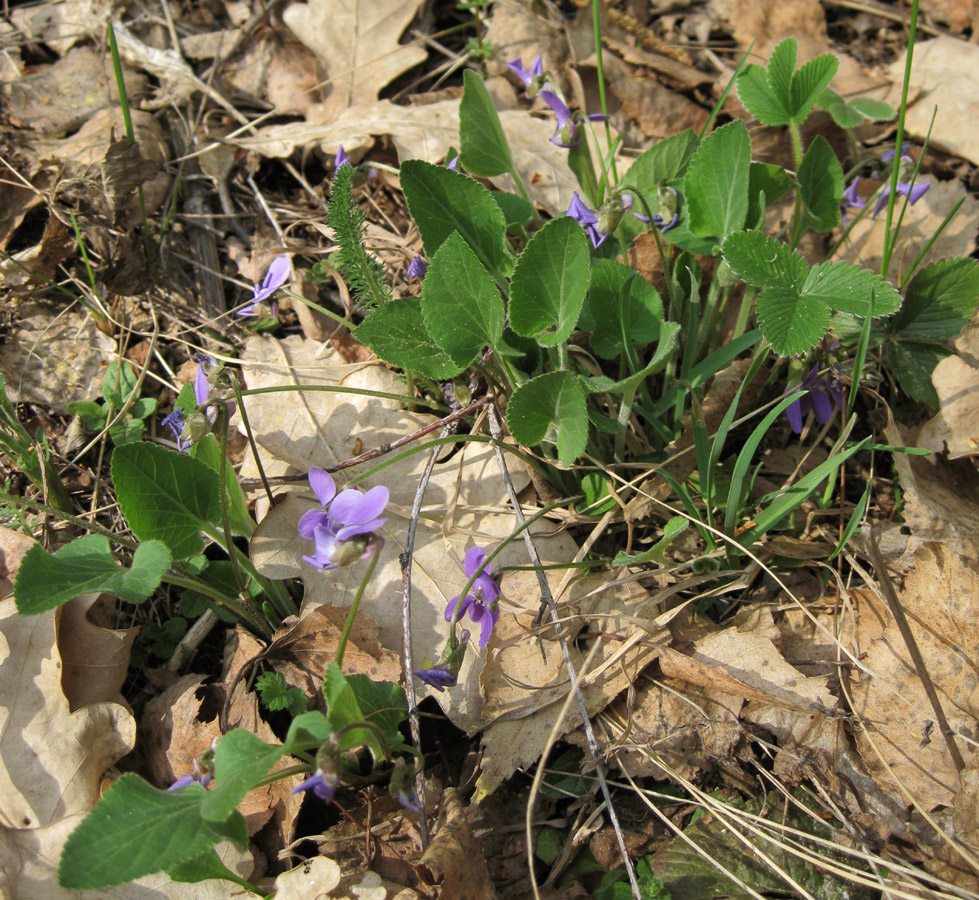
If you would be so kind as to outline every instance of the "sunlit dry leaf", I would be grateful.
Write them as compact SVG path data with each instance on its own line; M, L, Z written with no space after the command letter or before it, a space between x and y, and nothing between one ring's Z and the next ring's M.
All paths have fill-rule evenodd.
M331 117L350 107L375 102L381 89L403 72L423 61L428 53L418 44L400 44L402 34L417 12L422 0L358 0L353 4L332 0L312 0L308 3L293 3L283 10L283 20L299 39L318 55L330 76L331 93L326 101Z
M933 180L930 188L918 202L906 210L892 260L891 275L903 276L926 243L931 241L944 218L965 193L960 181L941 182ZM930 248L918 268L943 258L969 255L975 247L976 239L975 223L979 213L979 201L966 193L962 207ZM883 211L878 217L868 215L855 224L836 257L880 272L884 239L886 232L886 216ZM904 200L901 196L895 211L900 210ZM919 181L931 180L927 175L920 174ZM862 180L861 185L873 183Z
M902 516L911 533L905 542L912 552L922 541L942 541L961 557L974 561L979 560L979 488L976 483L974 467L967 461L951 461L940 458L923 458L896 452L893 457L904 497ZM902 447L916 443L904 438L891 418L885 430L885 436L892 445ZM932 429L934 419L926 426Z
M38 67L35 71L0 89L9 106L10 115L19 126L32 129L40 135L53 136L78 128L96 111L119 105L111 63L107 56L87 47L71 49L66 56L49 65ZM126 79L128 92L133 101L137 101L145 91L146 77L129 71Z
M341 880L341 870L337 863L325 856L315 856L302 864L277 876L275 880L275 895L278 900L313 900L320 897L328 897Z
M0 693L5 699L0 711L0 849L0 891L6 900L75 900L80 894L60 888L55 875L64 841L98 800L105 771L134 746L136 725L129 711L114 703L95 703L71 713L61 687L61 658L56 642L55 611L32 617L18 616L11 596L0 601ZM227 897L227 886L212 881L204 886L176 885L162 873L134 884L98 892L108 900L206 900ZM29 539L3 529L0 534L7 588ZM222 852L228 865L246 875L252 867L249 854Z
M714 16L726 21L744 50L753 43L752 61L764 63L777 42L787 37L795 37L799 42L799 63L803 62L829 49L826 31L825 12L817 0L711 0L710 9Z
M974 126L979 114L979 45L950 37L941 36L916 45L910 79L910 90L918 96L909 106L905 118L907 133L922 140L930 132L930 141L937 147L979 165L979 136ZM887 70L893 85L887 99L895 108L899 105L903 84L906 54L902 54ZM937 115L932 129L932 117L937 105Z
M341 144L348 153L370 147L375 136L389 135L397 150L400 161L417 158L435 163L442 161L450 146L459 147L459 100L446 100L418 107L398 106L386 101L346 109L334 117L328 117L328 111L318 106L310 110L307 122L263 127L256 134L234 138L234 145L271 157L287 157L298 147L318 144L323 152L333 156ZM567 164L567 151L549 142L555 130L553 119L535 117L523 110L505 110L499 114L511 148L515 165L533 200L553 215L563 214L578 183ZM502 189L515 190L510 175L490 179Z
M941 404L938 414L923 425L919 437L919 444L940 454L947 449L950 458L954 459L979 455L979 325L969 324L954 344L960 355L952 355L939 362L932 374L932 381Z
M482 737L484 754L478 792L489 793L519 768L530 765L540 756L570 688L561 650L550 629L545 630L539 642L531 626L540 602L533 573L517 573L504 583L508 598L518 607L515 614L501 614L481 678L485 701L481 716L489 724ZM654 610L645 591L633 582L617 584L604 573L573 582L569 595L555 597L563 620L568 625L566 637L589 713L595 714L635 681L639 673L658 653L652 641ZM578 703L574 700L559 732L560 736L581 726ZM582 669L595 641L601 642L586 671ZM511 590L509 585L520 578L523 590Z
M926 809L953 804L962 784L906 646L883 601L878 600L872 614L887 622L882 636L868 647L864 661L872 676L863 678L852 690L854 710L865 721L885 759L880 760L861 730L856 732L857 744L866 767L882 786L892 789L900 782ZM914 565L898 595L953 733L974 736L979 720L979 673L974 649L979 642L979 575L942 544L923 544L914 554ZM976 765L978 755L974 741L955 738L968 767Z
M101 396L104 366L115 356L115 342L97 330L92 319L76 312L63 313L57 316L40 305L28 304L19 308L20 325L0 348L0 370L5 375L7 394L13 402L38 402L56 413L65 413L67 404L77 400L95 399Z
M57 53L64 54L75 44L96 33L101 34L108 11L112 5L110 0L56 0L40 4L20 5L11 9L10 20L26 39L33 42L44 42Z

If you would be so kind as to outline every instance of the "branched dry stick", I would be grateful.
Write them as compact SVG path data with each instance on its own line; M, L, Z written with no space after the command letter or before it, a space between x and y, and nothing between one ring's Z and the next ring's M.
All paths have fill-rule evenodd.
M523 537L532 564L535 568L543 602L547 605L554 625L570 682L582 717L590 761L594 765L595 771L617 841L635 900L641 900L641 892L620 825L613 805L601 760L601 753L578 680L559 615L529 529L523 528ZM494 405L490 403L488 410L490 430L499 467L519 526L524 526L526 521L501 448L503 435ZM528 806L526 822L526 845L530 861L529 870L536 897L540 895L534 874L532 857L533 847L531 828L532 802Z
M869 548L872 561L885 599L908 650L917 673L936 717L939 727L957 771L961 773L965 766L965 762L954 739L954 734L944 712L940 699L896 592L879 549L872 528L867 530Z

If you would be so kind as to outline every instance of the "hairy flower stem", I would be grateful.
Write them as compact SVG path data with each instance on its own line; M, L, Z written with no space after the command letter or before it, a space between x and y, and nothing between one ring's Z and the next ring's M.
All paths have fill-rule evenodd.
M220 442L219 478L224 546L230 560L235 579L248 605L258 617L262 618L263 614L250 596L242 571L243 570L258 583L269 598L273 601L279 615L285 617L296 612L294 605L289 598L282 585L261 576L247 557L240 552L234 543L231 531L227 487L227 442L229 427L229 415L225 404L221 402L218 406L218 419L221 437Z
M237 378L232 378L231 381L236 401L246 432L247 437L270 507L274 504L274 500L271 489L251 427Z
M270 639L273 635L262 615L254 618L254 612L236 600L221 593L197 578L188 577L168 573L163 576L162 581L194 592L206 597L222 608L227 610L256 633L266 639Z
M805 226L801 189L797 189L795 193L795 203L790 238L790 245L794 250L801 239ZM795 161L795 169L797 175L801 167L803 156L801 137L798 125L793 122L788 122L791 136Z
M342 630L335 654L335 662L341 669L346 646L353 626L356 614L368 583L376 567L380 554L381 542L375 539L374 550L364 576L360 584L356 595L352 603Z
M592 0L593 29L596 53L596 69L602 114L607 115L608 111L604 77L602 37L600 10L600 0ZM618 177L613 153L611 160L611 170L614 182L618 184ZM612 147L611 128L606 119L605 128L608 146Z
M898 108L898 118L895 139L896 152L890 179L890 196L886 211L884 247L882 251L881 268L881 275L886 278L897 237L892 231L893 214L897 196L897 189L900 173L900 151L903 144L914 49L916 44L916 33L919 8L919 0L912 0L908 36L908 47L906 57L901 102Z

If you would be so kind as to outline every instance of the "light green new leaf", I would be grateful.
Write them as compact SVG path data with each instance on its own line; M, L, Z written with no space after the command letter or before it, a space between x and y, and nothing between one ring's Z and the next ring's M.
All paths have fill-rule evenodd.
M427 331L437 344L457 365L465 367L471 364L486 345L496 345L502 334L505 316L504 304L496 284L469 246L458 233L449 236L433 257L423 284L421 307Z
M456 363L441 349L428 332L424 319L420 298L404 298L376 308L357 328L357 338L388 363L438 379L450 378L460 373L466 367Z
M804 295L793 289L772 287L763 289L756 299L757 316L764 335L779 355L792 356L801 354L812 348L822 337L828 326L830 311L822 300Z
M233 534L250 537L257 527L248 510L247 500L237 478L234 468L230 464L225 466L226 495L228 499L229 513L229 523ZM205 463L220 477L221 448L214 434L207 434L204 439L192 445L188 452L190 456Z
M799 126L805 121L823 90L829 85L835 75L839 65L837 57L831 54L823 54L814 58L802 66L795 74L792 80L791 99L792 120Z
M200 531L208 525L218 525L222 519L217 474L203 462L154 444L144 443L131 443L115 448L111 460L111 473L120 508L134 534L140 541L159 540L166 544L174 560L181 560L198 554L204 549Z
M547 440L556 443L560 463L569 467L584 452L588 434L588 418L584 389L576 376L564 370L540 375L518 387L509 401L507 409L507 423L514 439L524 446L535 446Z
M355 726L366 718L366 711L361 708L359 695L356 689L358 683L344 675L335 661L331 661L326 670L323 685L323 693L327 708L327 717L334 734L344 733L337 747L341 751L365 745L370 750L375 762L385 760L389 757L377 734L371 729Z
M690 230L695 236L723 238L743 228L748 208L749 173L751 152L749 134L743 122L735 121L711 133L701 144L690 163L684 179L684 193L686 200Z
M138 603L148 598L159 585L170 564L170 553L162 542L153 540L142 543L136 550L131 568L120 567L112 557L108 537L90 534L76 539L51 555L38 544L32 545L25 555L17 574L14 591L16 605L20 615L33 615L55 608L82 594L96 592L108 592L127 602Z
M792 87L797 58L798 44L795 38L787 38L779 42L771 53L767 69L767 81L771 94L777 101L783 113L791 119L793 113L792 94Z
M757 64L750 64L739 76L736 87L740 99L745 108L761 123L771 126L786 125L790 120L789 114L777 97L772 93L765 68Z
M699 144L698 135L689 128L682 132L660 141L641 154L632 164L622 183L631 186L641 193L655 214L657 203L656 194L658 184L679 179L685 172ZM616 233L625 246L629 245L634 237L649 227L631 216L625 216ZM638 204L633 212L641 211ZM672 231L666 235L672 240Z
M416 159L403 162L400 171L401 185L411 213L421 233L426 253L431 259L445 240L455 231L466 241L489 272L501 283L509 275L512 265L506 249L505 236L506 227L503 214L488 190L467 175Z
M799 187L804 207L809 216L809 224L816 232L827 232L839 225L841 217L840 206L844 184L842 167L828 142L821 136L816 136L805 155L799 169L798 176Z
M531 238L516 265L510 287L510 326L518 335L535 338L541 346L554 346L566 340L575 327L589 285L590 265L588 242L583 230L573 218L565 216L550 221Z
M494 103L480 75L467 68L464 72L464 90L459 110L461 155L462 163L467 171L479 177L493 177L509 171L513 167L511 151Z
M899 334L901 339L936 340L950 340L956 337L971 320L979 303L979 263L970 258L952 258L933 263L918 271L907 286L904 303L900 311L888 324L890 332Z
M192 784L174 791L156 789L134 773L124 773L102 797L92 811L70 835L62 852L58 873L58 882L62 887L75 890L100 889L126 883L156 872L169 870L197 858L211 847L225 840L232 840L241 850L247 846L247 825L240 813L234 812L225 822L208 822L201 817L200 808L206 792L199 784Z

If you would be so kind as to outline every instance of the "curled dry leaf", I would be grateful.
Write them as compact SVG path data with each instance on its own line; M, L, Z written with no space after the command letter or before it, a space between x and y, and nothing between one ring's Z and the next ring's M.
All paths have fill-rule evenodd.
M476 841L469 826L466 810L455 788L447 788L443 794L439 819L434 838L415 869L420 885L444 898L465 898L469 900L492 900L496 895L480 846Z
M91 617L106 608L97 594L89 594L73 599L61 607L58 622L58 642L63 662L62 687L72 712L93 703L108 701L130 708L123 696L121 690L127 676L132 646L139 628L114 629L96 624ZM108 598L110 603L114 604L114 598Z
M870 644L863 661L871 674L852 688L853 707L884 757L880 759L863 731L856 732L857 746L868 770L881 785L892 790L900 783L926 810L953 805L963 785L937 725L921 681L898 629L882 601L867 593L864 599L873 606L865 613L886 623L881 636ZM945 545L930 542L919 547L899 597L953 733L970 739L955 738L967 766L977 765L977 748L971 737L979 725L979 696L975 648L979 645L979 575Z
M337 645L347 614L346 610L331 606L309 607L299 620L287 620L276 634L265 656L267 662L283 675L288 685L307 691L320 689L326 669L335 658ZM397 683L401 680L402 668L398 654L381 646L378 640L379 626L367 616L358 612L350 634L344 657L344 674L363 674L375 681L389 681Z

